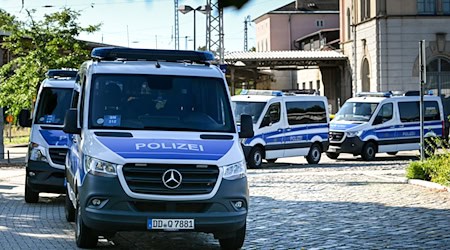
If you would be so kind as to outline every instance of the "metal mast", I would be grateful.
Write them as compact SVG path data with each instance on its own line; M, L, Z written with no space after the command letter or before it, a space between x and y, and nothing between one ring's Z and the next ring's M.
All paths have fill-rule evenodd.
M174 0L174 15L175 21L174 36L175 46L175 50L178 50L179 48L179 21L178 4L178 0Z
M224 44L223 21L223 9L219 7L218 0L207 0L207 5L211 7L211 11L207 14L206 29L206 42L207 50L212 51L216 51L218 56L219 56L219 60L221 64L224 62Z
M244 51L248 51L248 24L250 21L250 16L248 16L245 18L244 25L245 23L244 28Z

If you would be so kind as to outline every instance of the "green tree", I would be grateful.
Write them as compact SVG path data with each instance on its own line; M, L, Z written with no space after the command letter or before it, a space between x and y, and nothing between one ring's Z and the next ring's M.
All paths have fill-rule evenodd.
M34 10L28 11L27 19L24 21L20 21L15 17L10 15L4 11L0 12L0 30L6 31L7 35L3 38L2 47L11 53L13 59L0 68L0 107L8 107L8 113L18 116L17 115L22 108L30 108L36 96L39 84L44 78L46 73L49 69L68 68L78 68L81 63L89 57L89 52L85 43L76 39L77 36L84 32L92 33L99 29L100 25L91 25L83 28L77 21L81 13L78 12L67 8L57 12L45 15L42 19L38 20L33 16Z

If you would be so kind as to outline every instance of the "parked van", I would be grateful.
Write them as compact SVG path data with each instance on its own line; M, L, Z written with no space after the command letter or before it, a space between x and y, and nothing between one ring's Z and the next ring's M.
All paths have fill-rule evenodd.
M297 94L290 92L267 90L242 90L241 94L232 96L233 108L238 124L240 114L246 114L251 115L255 132L253 137L241 141L244 150L249 168L260 168L262 164L263 159L270 163L276 162L277 158L299 156L305 156L309 164L317 164L321 158L321 153L327 150L329 145L328 140L328 132L329 120L328 105L326 97L310 94Z
M66 112L70 107L74 94L76 70L49 70L44 81L40 85L37 96L34 111L31 119L30 111L23 111L19 119L21 126L27 127L31 127L29 144L26 162L25 199L26 203L35 203L39 201L39 192L56 193L65 193L64 180L64 171L65 159L67 151L67 142L68 136L63 130L64 117Z
M411 96L407 93L402 96L395 96L391 92L383 93L372 93L361 93L356 97L348 99L337 113L335 117L330 124L330 147L326 153L329 158L336 159L340 153L350 153L354 155L361 155L364 160L373 160L377 153L387 153L394 156L398 151L416 150L420 150L420 107L419 109L420 96ZM429 139L434 138L441 138L444 134L445 125L444 121L443 108L440 97L436 96L426 95L424 98L424 136ZM430 154L434 148L431 143L427 143L425 152Z
M193 231L213 233L223 248L238 249L244 244L249 199L245 160L239 139L254 136L250 116L242 116L239 135L233 115L228 87L224 75L218 67L210 63L215 57L209 52L135 49L125 48L95 48L91 54L93 59L82 64L79 73L80 96L76 103L77 109L71 109L66 115L64 130L74 135L66 163L67 188L66 207L66 220L76 220L76 245L83 248L96 246L99 235L109 236L118 231Z

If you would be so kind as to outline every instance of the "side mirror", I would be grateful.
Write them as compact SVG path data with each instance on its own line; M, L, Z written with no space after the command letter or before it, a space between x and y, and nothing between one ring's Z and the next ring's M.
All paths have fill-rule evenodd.
M65 133L72 134L81 134L81 130L77 125L77 110L74 108L72 108L66 111L63 130Z
M239 138L250 138L254 136L253 124L252 117L249 115L242 114L241 117L240 122L241 120L240 127Z
M24 109L20 111L19 116L19 125L22 127L31 127L32 123L31 113L30 110Z

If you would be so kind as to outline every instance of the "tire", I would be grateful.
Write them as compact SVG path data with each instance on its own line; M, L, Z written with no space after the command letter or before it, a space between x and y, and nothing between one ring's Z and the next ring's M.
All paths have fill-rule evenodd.
M79 204L77 204L75 220L76 224L75 233L75 237L76 243L79 248L93 248L97 245L98 239L98 234L93 230L87 227L84 223L82 219L81 212Z
M277 158L273 159L266 159L266 161L270 164L274 164L276 162Z
M375 159L376 152L376 145L372 142L367 142L364 146L361 154L362 158L366 161L371 161Z
M399 152L397 151L393 152L387 152L388 155L394 156Z
M228 250L232 250L239 249L243 246L245 239L246 229L246 225L243 226L243 227L236 231L235 236L231 238L219 239L219 244L220 242L221 249Z
M28 176L26 176L25 185L25 202L28 203L37 203L39 199L39 192L36 192L31 189L28 185Z
M249 154L248 161L248 165L250 169L261 168L262 164L263 155L264 153L262 148L257 146L252 148Z
M65 205L65 215L67 222L74 222L75 220L75 215L76 211L70 199L68 194L68 190L66 188Z
M315 164L319 163L319 162L321 158L321 147L316 143L314 143L311 147L307 156L306 157L307 162L310 164Z
M327 152L326 154L328 158L333 159L337 159L339 155L339 153Z

